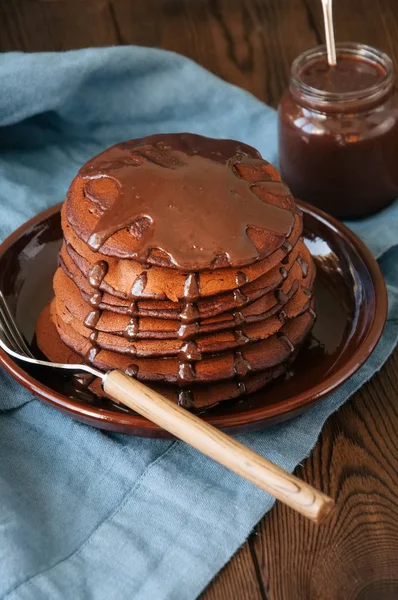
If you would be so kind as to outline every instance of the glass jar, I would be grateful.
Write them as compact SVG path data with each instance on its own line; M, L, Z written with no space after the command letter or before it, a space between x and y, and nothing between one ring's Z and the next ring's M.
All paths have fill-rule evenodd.
M398 106L392 62L386 54L374 48L361 44L337 44L337 67L328 67L325 47L314 48L302 54L293 62L289 89L284 93L279 108L279 150L281 175L295 197L315 205L339 218L357 218L371 214L389 204L398 194Z

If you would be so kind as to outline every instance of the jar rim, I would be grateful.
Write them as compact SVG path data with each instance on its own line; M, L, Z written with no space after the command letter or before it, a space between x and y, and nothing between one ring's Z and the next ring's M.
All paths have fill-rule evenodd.
M383 77L378 82L359 91L335 92L320 90L305 83L301 78L300 73L305 65L309 62L327 56L326 45L321 45L310 49L302 53L293 61L291 69L291 82L303 94L312 100L322 104L332 102L337 104L353 100L369 99L392 84L394 75L394 70L392 61L386 53L376 48L365 44L352 42L336 43L336 52L337 58L342 55L349 55L358 57L374 64L383 69L384 73Z

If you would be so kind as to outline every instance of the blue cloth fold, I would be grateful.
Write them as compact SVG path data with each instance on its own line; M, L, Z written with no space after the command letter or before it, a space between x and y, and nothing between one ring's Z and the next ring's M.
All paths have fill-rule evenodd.
M0 371L0 594L2 599L99 599L174 600L195 598L244 541L255 524L272 505L274 499L180 442L140 439L101 431L78 423L42 404L4 373ZM276 163L276 113L244 91L223 82L194 63L176 54L145 48L123 47L106 49L90 49L59 54L33 54L12 53L0 55L0 200L1 212L0 235L2 239L31 216L63 199L68 185L82 162L114 142L158 132L189 131L216 137L232 137L256 146L269 161ZM398 207L397 202L375 217L349 225L362 237L378 259L389 289L389 317L382 340L364 367L341 388L300 417L266 431L238 437L242 442L291 471L311 450L327 417L382 366L398 341Z

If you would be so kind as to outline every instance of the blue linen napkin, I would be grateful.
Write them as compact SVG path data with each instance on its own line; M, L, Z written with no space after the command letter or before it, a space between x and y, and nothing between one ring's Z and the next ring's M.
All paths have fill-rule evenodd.
M0 594L2 599L99 599L174 600L195 598L244 541L274 500L269 496L182 443L174 441L147 440L100 431L78 423L46 406L0 371ZM0 235L2 239L32 215L62 200L70 180L84 161L112 143L157 132L190 131L216 137L233 137L257 147L268 160L276 162L276 113L247 93L224 82L183 57L158 50L133 47L40 54L11 53L0 56ZM398 207L396 203L377 216L351 225L377 256L388 285L390 308L384 336L365 366L342 387L301 417L263 432L239 436L240 441L290 471L310 452L327 417L382 366L398 341Z

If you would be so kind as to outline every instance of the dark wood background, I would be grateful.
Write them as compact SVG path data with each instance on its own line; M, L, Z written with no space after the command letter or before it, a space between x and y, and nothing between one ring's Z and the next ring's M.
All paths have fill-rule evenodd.
M297 470L297 474L335 498L338 510L325 525L318 527L278 504L260 523L248 541L204 593L203 600L398 600L398 350L380 373L328 421L312 454ZM267 103L276 106L288 80L290 63L298 53L323 41L321 1L315 0L0 0L0 50L45 51L124 44L148 45L176 51L190 57L221 77L248 90ZM398 68L398 0L334 0L336 34L339 40L364 42L387 50Z

